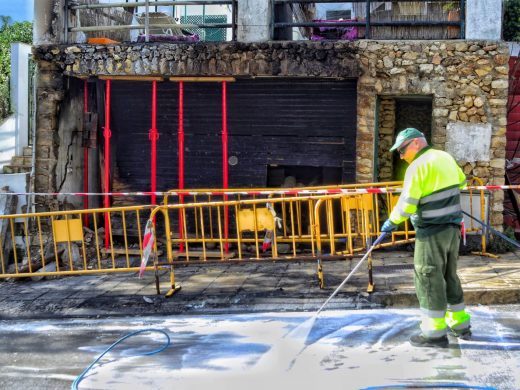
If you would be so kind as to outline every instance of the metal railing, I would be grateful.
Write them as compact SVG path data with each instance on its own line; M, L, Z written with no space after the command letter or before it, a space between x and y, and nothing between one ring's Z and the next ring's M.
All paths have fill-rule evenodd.
M380 226L397 202L399 188L387 186L348 188L328 187L329 193L319 193L324 190L287 190L286 194L250 192L239 190L220 191L222 197L233 197L237 199L171 204L156 206L141 206L9 215L0 215L0 278L19 278L35 276L56 276L139 271L148 241L143 238L145 226L154 226L153 259L145 270L169 269L170 273L171 294L175 291L174 265L255 261L317 261L343 259L365 250L380 233ZM400 231L394 232L381 247L412 242L415 233L406 221ZM471 190L469 213L485 219L483 192L479 190L480 202ZM92 229L82 227L83 215L88 215ZM183 194L192 197L211 196L190 191ZM487 255L485 237L483 233L481 254ZM323 287L323 273L318 272L320 284ZM369 281L372 281L372 269L369 262ZM478 227L468 226L468 230L479 231Z
M132 2L127 0L126 2L112 3L101 2L93 4L83 4L79 1L65 0L65 42L69 43L69 34L78 32L89 33L117 31L143 30L145 43L149 41L151 28L177 31L186 32L191 29L214 29L231 28L232 40L236 40L237 22L237 10L238 0L184 0L176 1L154 0L138 1ZM231 23L201 23L197 24L193 23L187 24L176 23L174 19L175 14L166 22L152 23L153 15L150 9L154 7L173 6L193 6L195 5L205 6L208 5L227 5L231 6ZM121 22L119 19L116 24L111 24L88 26L80 26L80 12L103 12L117 9L125 11L131 9L132 21L135 10L140 7L145 7L144 15L143 19L144 23L133 24ZM104 14L103 16L110 20L110 15Z
M163 204L178 203L209 203L217 201L231 201L260 200L265 202L264 207L270 207L269 212L282 223L277 239L279 242L286 243L299 242L305 242L309 239L308 232L308 221L313 218L314 201L305 206L299 202L289 201L288 198L296 197L297 198L309 196L314 197L341 192L354 191L351 195L356 195L355 190L368 188L381 189L388 191L399 187L403 182L396 181L394 182L371 183L331 186L319 186L300 188L283 188L279 189L267 188L200 189L187 191L172 189L163 199ZM237 210L226 208L223 212L223 222L224 236L228 236L227 232L236 228L236 222L233 218L236 213L242 211L240 202ZM200 237L199 217L196 210L191 210L193 215L183 216L182 218L188 217L193 223L189 234L196 238ZM182 223L172 220L171 229L181 238L186 230ZM289 223L294 224L294 230L298 232L297 237L289 237ZM206 230L212 238L216 228L215 224L209 224ZM271 204L272 198L279 198L278 210L274 210ZM211 212L208 218L212 218Z
M306 28L326 30L339 29L351 29L344 34L350 35L348 39L400 39L394 28L425 28L440 27L446 30L444 36L423 37L408 37L404 39L429 39L458 38L463 39L465 35L465 0L448 1L444 0L407 0L389 1L367 0L352 0L348 2L337 0L273 0L273 36L277 36L275 31L290 28ZM311 22L307 21L281 21L276 16L274 6L287 6L317 4L328 4L337 3L350 4L354 11L351 20L316 20ZM412 14L408 15L404 12L381 12L378 16L372 6L384 6L384 11L388 11L400 6L404 7L413 4L421 6L421 11L418 15ZM441 12L433 15L431 20L425 20L428 12L422 11L437 5ZM373 34L375 28L388 28L389 30L380 34ZM445 14L446 19L439 19L441 14ZM449 20L453 14L455 20ZM356 10L363 10L356 14ZM340 32L336 38L340 38ZM362 5L361 9L358 5Z
M404 0L392 1L358 0L345 1L337 0L272 0L271 24L273 40L285 30L292 36L292 29L297 28L306 31L304 38L317 39L441 39L465 38L465 0ZM190 0L168 1L163 0L131 1L113 3L101 2L93 4L86 4L79 1L65 0L65 42L68 43L70 34L79 33L128 32L132 30L144 30L144 42L149 42L151 28L186 32L195 29L231 29L232 40L236 42L238 19L238 0ZM158 12L149 11L158 7L194 6L195 5L205 6L226 5L231 7L230 23L176 23L173 16L168 20L151 18ZM349 4L352 17L348 19L330 20L319 19L309 20L312 13L302 11L305 7L336 3ZM135 12L140 6L145 8L141 22L133 25L132 20ZM90 13L98 17L91 17L97 25L90 25L89 18L82 18L83 13ZM119 15L110 15L112 10L118 10ZM288 12L279 11L287 6ZM123 15L130 15L130 22ZM420 11L408 11L415 8ZM331 38L330 34L338 35ZM318 31L315 35L312 31Z

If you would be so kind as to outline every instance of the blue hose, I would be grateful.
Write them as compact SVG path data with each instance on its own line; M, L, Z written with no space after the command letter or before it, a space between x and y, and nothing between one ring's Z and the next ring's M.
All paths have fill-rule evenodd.
M142 333L153 332L159 333L163 334L166 338L165 344L161 347L155 350L137 355L135 356L147 356L159 353L166 349L170 344L170 337L165 331L157 329L144 329L142 330L136 331L128 334L122 337L112 344L87 367L73 382L71 386L71 390L77 390L80 382L84 379L84 377L87 373L94 365L98 363L100 359L117 345L123 341L129 338Z
M398 384L394 385L372 386L360 389L361 390L380 390L403 389L435 389L450 388L461 389L484 390L498 390L494 387L480 386L475 386L462 384L452 383L440 383L436 384Z

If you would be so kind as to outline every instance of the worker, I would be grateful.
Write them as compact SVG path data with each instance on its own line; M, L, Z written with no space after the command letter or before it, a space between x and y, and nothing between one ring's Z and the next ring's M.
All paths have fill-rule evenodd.
M452 156L445 152L431 148L428 144L423 133L414 128L406 128L397 135L396 140L390 151L397 151L400 157L409 164L405 174L403 190L395 207L383 225L380 231L387 233L397 230L399 225L410 217L416 233L414 259L414 280L417 296L422 313L421 332L410 336L410 343L417 347L448 347L447 333L467 340L471 337L470 322L470 315L466 312L461 284L457 274L457 263L461 235L460 228L463 220L460 202L460 189L466 185L465 175Z

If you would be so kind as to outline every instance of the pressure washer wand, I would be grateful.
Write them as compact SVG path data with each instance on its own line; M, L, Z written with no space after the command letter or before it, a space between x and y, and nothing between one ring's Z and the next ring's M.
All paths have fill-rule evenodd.
M323 304L316 313L315 316L318 316L323 309L329 302L339 291L347 282L365 260L370 254L375 247L383 240L386 235L386 232L382 232L381 234L372 245L350 273Z

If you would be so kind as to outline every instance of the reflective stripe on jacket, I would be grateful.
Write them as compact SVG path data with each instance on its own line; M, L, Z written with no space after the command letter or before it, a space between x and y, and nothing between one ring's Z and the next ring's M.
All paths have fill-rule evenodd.
M390 220L396 224L400 224L413 215L412 221L416 229L425 228L431 226L449 224L460 224L462 220L460 201L460 188L465 187L466 179L464 174L452 156L443 151L433 149L428 147L424 152L419 152L406 171L403 188L397 204L390 215Z

